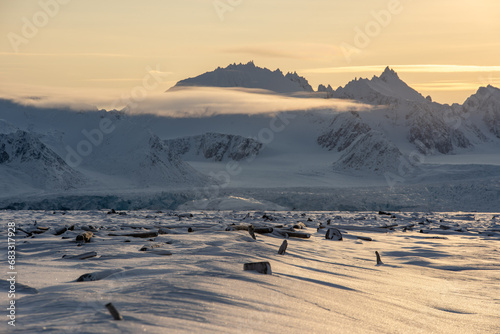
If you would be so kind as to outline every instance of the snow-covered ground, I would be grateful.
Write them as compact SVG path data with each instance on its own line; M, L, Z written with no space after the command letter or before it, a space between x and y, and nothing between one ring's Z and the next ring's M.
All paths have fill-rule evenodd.
M132 211L110 214L105 211L1 211L0 215L5 227L0 234L7 239L7 222L16 223L16 331L23 333L338 333L498 333L500 328L500 214L455 212L435 213L395 213L391 216L372 212L309 212L203 211L181 212ZM242 269L246 262L270 261L272 276ZM246 230L234 226L274 227L273 233L257 234L255 241ZM337 227L343 234L343 241L325 240L325 231L331 227ZM111 301L123 317L123 321L115 321L104 306ZM86 230L93 230L91 242L79 245L74 239ZM302 222L306 227L294 232L308 234L311 238L296 238L290 228ZM140 238L119 235L160 231L157 237ZM276 254L284 239L284 233L288 233L288 248L285 255ZM65 257L90 252L96 252L96 256L82 260ZM77 282L79 276L93 272L99 280ZM53 234L64 226L75 228L58 235ZM7 298L1 298L1 308L7 315ZM11 330L4 315L1 331ZM3 279L1 285L6 296L10 284ZM150 251L139 251L145 245L158 245ZM375 251L380 253L383 264L377 266ZM7 273L6 249L1 255ZM246 205L249 200L232 198Z

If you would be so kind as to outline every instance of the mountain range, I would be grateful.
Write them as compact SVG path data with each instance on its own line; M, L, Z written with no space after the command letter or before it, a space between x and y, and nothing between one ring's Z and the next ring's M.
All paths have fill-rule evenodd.
M295 73L283 74L279 69L272 71L250 62L246 64L235 64L180 81L163 95L166 102L177 91L197 87L256 89L261 94L282 96L299 101L325 101L325 107L298 108L255 114L214 114L195 117L177 117L103 110L75 111L64 108L42 108L0 99L0 207L21 208L32 207L49 208L58 207L64 198L67 207L85 208L85 202L99 207L99 201L88 199L97 196L112 196L117 199L113 203L136 208L162 205L173 206L189 200L251 193L254 197L290 208L300 203L305 210L308 204L300 199L306 188L308 194L323 189L364 194L363 188L378 189L381 197L356 204L348 203L356 209L373 209L382 202L389 206L434 209L433 204L421 199L393 198L394 187L405 187L405 193L423 194L432 186L461 187L472 182L483 210L496 208L500 197L500 90L492 86L482 87L462 104L441 104L423 96L404 82L395 71L387 67L380 76L374 76L370 79L356 79L337 89L321 84L315 92L306 79ZM458 190L452 188L441 206L453 210ZM166 204L164 200L146 202L144 198L159 198L166 193L183 194ZM343 100L355 101L361 108L336 109ZM277 189L300 189L293 199L278 193ZM338 208L337 203L319 206L326 209Z

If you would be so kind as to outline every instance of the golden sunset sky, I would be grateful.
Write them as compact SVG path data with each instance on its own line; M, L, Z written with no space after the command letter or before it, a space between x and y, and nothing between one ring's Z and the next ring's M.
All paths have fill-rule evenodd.
M142 83L145 76L153 73L162 76L163 82L153 89L155 93L165 91L179 80L234 63L254 61L257 66L296 72L306 77L315 90L319 84L344 85L355 77L370 77L380 74L387 65L395 69L401 78L424 95L431 95L435 101L446 103L461 103L480 86L490 84L500 87L500 1L496 0L256 0L98 0L1 0L0 8L0 95L6 96L61 95L84 97L91 103L119 97Z

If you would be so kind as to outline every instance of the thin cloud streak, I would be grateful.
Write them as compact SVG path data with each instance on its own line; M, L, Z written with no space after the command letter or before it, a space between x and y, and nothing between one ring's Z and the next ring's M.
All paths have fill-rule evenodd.
M98 79L84 79L79 81L86 82L140 82L141 80L142 79L134 78L102 78Z
M27 53L5 52L0 52L0 56L22 56L29 57L33 56L40 57L107 57L128 58L145 58L145 56L139 56L123 54L103 53Z
M306 60L325 61L331 61L332 54L336 54L336 48L328 44L308 43L275 42L277 43L269 44L245 45L228 47L220 49L221 53L232 54L238 54L247 55L251 57L264 57L271 58L294 59Z
M480 85L472 83L455 83L451 82L447 83L437 83L429 83L415 84L411 86L416 90L437 91L464 91L477 90Z
M425 65L393 65L389 66L398 72L405 73L468 73L491 72L500 72L500 66L463 65L443 65L427 64ZM322 68L304 69L300 72L307 73L331 74L336 73L359 73L374 72L376 73L381 72L385 69L386 65L369 65L367 66L358 66L338 67Z

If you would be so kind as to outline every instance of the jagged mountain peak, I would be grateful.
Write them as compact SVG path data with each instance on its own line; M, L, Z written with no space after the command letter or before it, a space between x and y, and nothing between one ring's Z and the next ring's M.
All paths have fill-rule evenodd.
M500 89L490 85L486 87L480 87L475 94L471 95L463 104L464 112L479 115L482 119L488 130L498 138L500 138Z
M263 146L263 144L254 139L248 138L242 136L210 132L200 135L166 140L165 143L173 154L179 156L186 155L195 160L197 156L214 161L232 160L236 161L255 156L259 153Z
M320 92L333 92L333 87L332 89L331 85L326 86L322 84L321 83L318 87L317 91Z
M487 85L486 87L483 86L478 88L478 90L473 94L464 102L464 106L470 108L474 107L478 107L482 104L489 100L500 100L500 89L491 85Z
M227 66L226 69L230 69L230 70L234 69L243 68L247 68L249 69L256 68L256 67L253 60L252 60L245 64L241 63L238 64L234 63ZM222 69L224 68L218 67L218 69Z
M479 88L476 94L483 95L499 95L500 97L500 89L491 85L487 85L486 87L479 87Z
M379 77L382 81L387 82L390 80L395 80L393 79L401 80L396 72L388 66L387 66L383 72ZM373 77L376 78L376 76Z
M423 96L400 79L398 75L394 70L387 66L380 76L373 76L372 79L356 78L343 87L339 87L334 93L332 97L353 99L373 104L389 104L396 103L399 101L406 101L429 102Z
M232 64L224 68L219 67L213 71L205 73L195 77L182 80L178 82L170 90L180 87L190 87L194 86L203 87L236 87L265 89L280 93L313 92L312 88L304 77L299 76L296 72L284 74L279 68L273 71L256 66L253 61L246 63Z

